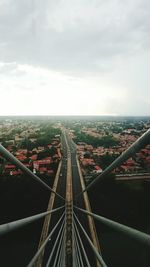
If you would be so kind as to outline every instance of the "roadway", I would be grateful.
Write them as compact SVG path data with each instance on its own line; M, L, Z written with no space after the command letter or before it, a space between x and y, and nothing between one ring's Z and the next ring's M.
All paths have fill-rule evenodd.
M73 196L73 204L81 208L86 209L86 205L84 196L82 195L78 198L76 197L82 190L81 178L79 172L77 161L76 145L75 144L69 136L70 135L66 134L67 142L69 146L71 154L72 173L72 178ZM91 266L97 266L93 253L81 231L79 230L81 238L82 236L83 243L91 264ZM92 240L91 232L91 228L89 226L89 221L88 217L84 216L84 214L79 213L79 219L81 223L84 227L86 231ZM85 265L86 267L86 262ZM92 227L93 229L93 226Z
M58 181L57 186L57 193L58 193L65 198L66 198L66 187L67 169L67 155L68 151L67 150L67 146L64 135L62 133L61 142L61 147L63 152L62 159L62 163L61 167ZM43 266L45 266L47 262L49 255L49 254L52 249L57 236L58 232L57 233L53 235L49 243L46 247L44 257ZM50 226L49 230L50 232L59 219L62 213L63 212L58 212L58 213L53 215L51 218ZM65 204L62 199L58 198L60 197L55 196L55 198L53 208L59 207ZM53 266L53 262L52 260L52 265L50 266Z
M80 196L80 198L76 199L76 195L80 193L82 191L82 187L78 168L76 156L76 148L74 143L68 135L65 130L62 130L61 145L63 153L62 158L62 164L61 168L58 182L57 187L57 193L58 193L65 198L66 198L66 191L67 171L68 161L70 153L71 153L71 161L72 179L73 199L73 203L79 207L85 209L86 209L85 202L83 195ZM96 263L93 253L81 231L79 230L81 236L83 241L83 243L91 264L91 266L97 266ZM49 253L52 249L55 240L57 235L57 232L52 238L45 250L44 261L44 266L43 264L44 267L48 259ZM80 221L84 227L89 236L91 237L90 232L88 217L87 218L84 214L80 214ZM51 218L50 227L49 232L54 227L60 216L62 212L58 212L60 213L54 214ZM59 198L56 195L55 198L53 208L56 208L62 205L63 205L63 201ZM86 267L86 262L85 265Z

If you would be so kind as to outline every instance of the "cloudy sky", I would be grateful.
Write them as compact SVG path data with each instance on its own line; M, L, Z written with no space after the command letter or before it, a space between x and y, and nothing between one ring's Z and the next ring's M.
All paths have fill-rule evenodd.
M0 0L0 115L102 115L106 114L119 115L150 115L150 0L144 0L47 0Z

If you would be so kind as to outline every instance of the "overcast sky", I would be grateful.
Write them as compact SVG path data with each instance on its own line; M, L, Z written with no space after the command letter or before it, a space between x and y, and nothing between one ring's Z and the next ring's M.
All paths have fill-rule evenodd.
M150 115L150 0L144 0L46 0L0 0L0 97L1 101L0 108L0 115L102 115L106 114L119 115Z

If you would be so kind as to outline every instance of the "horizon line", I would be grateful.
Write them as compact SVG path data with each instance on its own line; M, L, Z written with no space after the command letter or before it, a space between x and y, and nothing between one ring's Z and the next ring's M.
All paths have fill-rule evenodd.
M35 117L150 117L150 115L124 115L108 114L92 115L81 115L83 114L79 115L39 115L39 114L37 115L33 114L35 115L29 114L31 115L27 114L29 115L15 114L17 115L0 115L0 117L32 117L30 116Z

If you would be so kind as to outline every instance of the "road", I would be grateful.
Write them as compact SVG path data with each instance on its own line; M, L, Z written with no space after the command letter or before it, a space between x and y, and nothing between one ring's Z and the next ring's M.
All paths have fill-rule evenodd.
M62 133L61 141L61 145L63 153L62 159L62 163L60 171L60 173L57 185L57 193L58 193L65 198L66 198L66 188L67 170L67 155L68 151L67 150L67 146L65 138L65 137ZM58 232L52 236L51 240L46 247L45 252L43 264L44 267L47 262L49 256L49 252L51 251L57 235L58 233ZM58 212L58 213L53 215L51 218L50 226L49 231L53 230L52 229L56 224L56 223L59 219L62 213L63 212ZM61 206L65 204L64 203L59 197L55 196L53 207L53 209ZM51 267L52 266L53 266L53 259Z
M75 145L67 133L66 130L62 130L62 135L61 142L63 154L62 160L62 164L60 172L60 174L57 187L57 193L58 193L65 198L67 197L66 190L68 187L67 182L68 184L68 162L72 163L71 164L70 168L72 173L71 174L72 178L73 198L73 203L79 207L86 209L85 200L83 196L83 195L79 197L81 198L76 199L76 195L80 193L82 190L81 179L78 168L76 154L76 149ZM98 266L95 260L95 258L92 251L90 247L82 233L79 231L83 241L84 246L88 255L91 266ZM84 215L80 214L80 221L84 227L86 231L92 240L91 231L91 230L89 226L89 218ZM52 238L45 250L44 261L43 267L46 263L48 259L49 253L50 252L52 248L57 235L57 232ZM51 218L50 227L49 231L54 227L59 218L61 214L61 212L58 214L54 214ZM59 198L55 197L53 208L56 208L62 205L63 205L63 201ZM91 228L93 229L93 225ZM71 154L71 159L70 157Z
M79 165L77 161L76 145L75 144L69 136L70 135L66 134L67 140L67 142L69 146L71 154L72 174L73 194L73 204L77 206L84 209L88 209L91 212L87 194L82 195L78 198L76 197L83 189L83 181L81 181L82 178L79 172ZM80 221L84 227L86 231L92 240L96 248L100 251L99 244L97 239L95 227L94 222L91 218L85 216L80 213L79 215ZM82 240L84 240L84 246L88 255L91 266L99 266L99 265L95 260L95 258L92 251L84 237L82 233L80 232L81 237L82 235Z
M39 249L45 240L47 236L49 231L49 227L51 222L51 217L52 219L51 213L50 215L45 217L42 229L39 245ZM60 161L55 178L53 186L53 191L57 191L57 189L60 173L62 162ZM55 198L55 194L51 192L48 204L47 211L52 210L54 205ZM43 258L44 256L45 250L44 248L36 263L36 266L34 267L42 267Z

